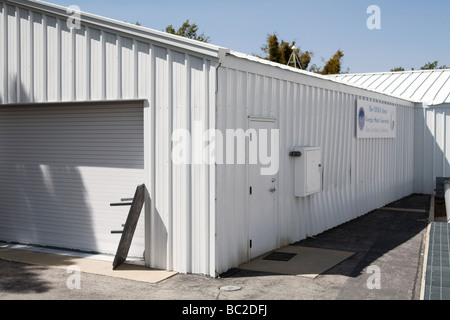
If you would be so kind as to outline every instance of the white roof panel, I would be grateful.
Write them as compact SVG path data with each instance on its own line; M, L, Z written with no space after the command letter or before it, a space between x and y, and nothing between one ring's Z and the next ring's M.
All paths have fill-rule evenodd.
M448 76L444 77L445 81L438 92L436 94L433 100L433 101L437 103L434 104L450 103L450 75L446 75Z
M450 69L438 69L436 70L421 70L415 71L393 72L358 74L345 74L328 76L328 78L340 82L349 83L364 88L370 89L384 93L397 96L417 102L425 102L429 105L434 105L446 103L450 103Z
M433 73L429 73L428 77L427 78L421 85L421 86L416 89L414 93L411 97L412 100L422 100L423 97L427 94L431 93L432 90L437 91L434 87L434 85L438 79L438 78L442 76L442 73L435 72Z
M369 88L373 90L376 90L388 80L390 76L386 74L381 74L376 80L371 83Z
M405 90L402 94L402 96L407 97L405 98L411 99L415 92L421 88L423 84L432 73L426 72L428 73L423 73L417 74L417 76L414 80L413 82L409 83L408 84Z

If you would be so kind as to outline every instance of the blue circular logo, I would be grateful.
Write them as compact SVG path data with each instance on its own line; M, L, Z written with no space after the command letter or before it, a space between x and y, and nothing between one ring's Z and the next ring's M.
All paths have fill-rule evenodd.
M358 114L358 119L359 129L362 131L364 129L365 125L365 112L363 107L361 107Z

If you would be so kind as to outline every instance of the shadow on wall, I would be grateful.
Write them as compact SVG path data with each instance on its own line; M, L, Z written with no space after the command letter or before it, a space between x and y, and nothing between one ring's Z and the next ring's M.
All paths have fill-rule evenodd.
M115 252L120 238L116 235L111 235L110 231L120 229L128 214L128 207L112 208L109 204L133 195L136 185L124 186L120 184L119 175L136 177L139 183L143 183L143 135L136 140L136 135L122 136L123 120L120 115L116 117L107 112L97 112L89 113L89 121L79 118L79 123L69 123L65 111L70 110L71 117L78 117L101 107L95 106L25 106L1 105L0 113L0 241L48 246L97 252ZM11 94L16 96L20 92L21 102L34 101L22 86L11 80ZM97 123L108 123L104 130L99 130ZM128 159L122 154L131 154ZM93 221L94 213L98 220ZM0 97L1 101L5 101L4 97Z
M445 105L426 107L416 112L416 123L420 126L420 130L416 130L416 145L417 149L416 158L421 160L417 162L416 169L416 179L419 179L416 184L416 191L428 194L432 194L436 186L436 177L446 177L450 176L450 147L447 130L450 130L450 105L444 104ZM419 136L423 133L423 137Z

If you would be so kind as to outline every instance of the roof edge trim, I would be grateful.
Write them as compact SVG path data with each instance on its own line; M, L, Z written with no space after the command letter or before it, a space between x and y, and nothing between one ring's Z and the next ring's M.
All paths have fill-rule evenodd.
M135 25L109 18L80 11L81 21L83 23L108 29L114 32L137 37L165 44L169 46L176 47L191 51L197 52L207 56L219 58L219 52L225 48L207 43L190 39L149 28ZM43 13L52 14L68 19L71 15L67 10L69 8L42 1L28 0L5 0L5 4L25 9L32 10Z

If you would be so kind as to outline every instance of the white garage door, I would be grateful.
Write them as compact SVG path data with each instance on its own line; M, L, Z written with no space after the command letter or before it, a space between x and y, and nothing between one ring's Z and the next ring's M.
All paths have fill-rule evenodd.
M120 239L120 234L111 234L111 230L121 230L126 218L130 207L111 207L110 203L119 202L123 198L133 197L136 187L144 182L143 125L143 103L113 104L108 105L86 104L72 104L64 106L43 105L29 106L0 106L0 240L10 242L26 243L104 253L115 253ZM142 213L128 256L142 257L144 249L144 215Z

